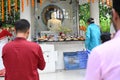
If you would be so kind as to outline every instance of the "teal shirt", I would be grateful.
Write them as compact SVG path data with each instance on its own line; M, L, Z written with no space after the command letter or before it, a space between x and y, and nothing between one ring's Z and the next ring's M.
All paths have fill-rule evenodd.
M90 51L95 47L99 45L100 45L101 41L100 36L101 34L99 26L93 23L89 25L87 29L86 34L85 45L86 49L90 50Z

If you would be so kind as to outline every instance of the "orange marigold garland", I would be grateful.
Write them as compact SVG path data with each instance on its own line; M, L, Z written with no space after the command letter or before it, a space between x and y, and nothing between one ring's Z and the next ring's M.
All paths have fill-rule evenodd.
M112 6L112 0L110 0L110 4L109 4L111 8Z
M92 0L92 3L94 3L94 0Z
M90 3L90 0L88 0L88 3Z
M110 1L108 0L106 2L106 3L109 7L110 4Z
M27 0L26 0L27 2L27 7L29 5L29 1Z
M84 26L80 26L79 28L81 29L79 30L86 31L86 27Z
M4 0L2 0L2 21L4 21Z
M34 0L32 0L32 6L33 8L35 3Z
M104 0L102 0L102 3L104 3Z
M18 11L18 9L17 6L18 8L17 0L15 0L15 11Z
M22 12L24 12L24 0L22 0Z
M42 5L42 0L40 0L40 5Z
M8 13L11 14L11 0L8 0Z

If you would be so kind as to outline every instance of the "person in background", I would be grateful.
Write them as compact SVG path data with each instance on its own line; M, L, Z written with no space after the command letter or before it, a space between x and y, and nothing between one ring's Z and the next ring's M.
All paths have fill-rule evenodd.
M12 35L13 36L9 38L10 41L14 40L15 36L15 32L14 27L9 27L8 30Z
M16 34L16 38L12 41L6 44L3 48L2 55L3 61L6 71L5 76L5 80L39 80L39 75L37 69L43 70L45 68L45 64L46 64L44 59L42 50L39 44L33 42L27 41L27 39L29 35L30 27L30 23L25 19L20 19L20 20L15 22L15 28Z
M5 71L2 59L2 49L5 44L8 43L8 36L10 36L11 38L12 34L5 29L3 29L1 20L0 22L0 76L4 76L5 75Z
M91 51L93 48L99 45L100 45L101 41L100 37L101 35L100 29L99 26L94 23L94 19L93 18L89 18L87 21L88 25L86 32L85 46L87 50Z
M95 48L91 51L91 55L89 57L87 67L86 75L85 80L120 80L120 0L112 0L113 2L112 17L112 19L116 33L113 39L110 40Z
M108 32L104 32L106 33L102 33L101 36L101 42L103 43L110 40L111 38L111 34Z

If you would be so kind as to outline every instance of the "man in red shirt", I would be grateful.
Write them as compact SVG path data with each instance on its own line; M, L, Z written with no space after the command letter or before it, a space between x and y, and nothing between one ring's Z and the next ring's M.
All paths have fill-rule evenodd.
M8 36L10 36L11 38L12 34L5 29L3 29L1 20L0 22L0 77L3 77L5 75L5 71L2 59L2 49L5 44L8 43Z
M27 41L26 39L28 38L30 25L28 21L24 19L22 19L20 20L16 22L15 22L16 38L12 41L7 44L3 47L3 56L2 54L3 61L6 71L5 76L5 80L39 80L39 75L37 69L38 67L41 70L43 70L45 66L45 60L44 60L42 51L40 46L37 44L33 42Z

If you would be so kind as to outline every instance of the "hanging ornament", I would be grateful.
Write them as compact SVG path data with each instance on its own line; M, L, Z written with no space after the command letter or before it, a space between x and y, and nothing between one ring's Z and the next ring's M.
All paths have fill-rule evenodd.
M17 0L15 0L15 11L18 11L18 9L17 6L18 8Z
M24 12L24 0L22 0L22 12Z
M2 21L4 21L4 0L2 0Z
M11 14L11 0L8 0L8 13Z
M26 0L27 2L27 7L29 5L29 1L27 0Z
M32 0L32 6L33 8L35 3L34 0Z

